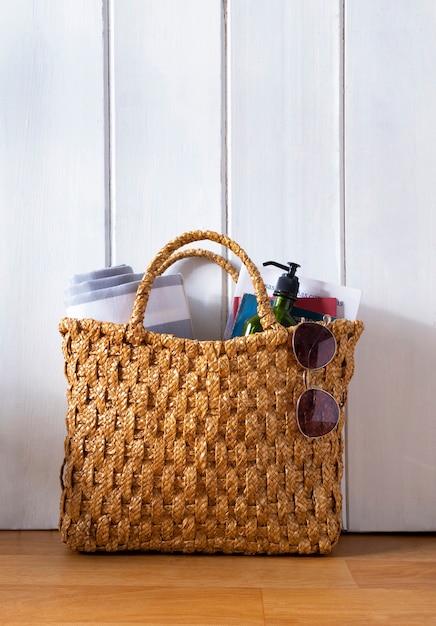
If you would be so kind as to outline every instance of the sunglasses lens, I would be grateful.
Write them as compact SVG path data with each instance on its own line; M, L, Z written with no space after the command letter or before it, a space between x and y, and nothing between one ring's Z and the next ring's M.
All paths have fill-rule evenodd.
M327 327L317 323L301 323L295 330L293 336L293 349L298 362L304 367L311 370L325 367L334 357L336 350L336 339Z
M339 420L339 407L333 396L323 390L316 388L310 388L301 395L297 403L297 420L301 433L308 437L320 437L326 435L335 428Z

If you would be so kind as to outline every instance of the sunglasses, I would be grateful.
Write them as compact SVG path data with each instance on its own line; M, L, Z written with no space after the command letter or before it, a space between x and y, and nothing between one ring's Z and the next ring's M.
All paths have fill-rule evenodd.
M310 386L309 377L310 371L322 368L329 364L335 356L337 345L335 337L325 324L331 319L326 316L324 324L313 322L301 322L294 331L292 339L292 345L296 360L305 369L304 376L305 390L298 399L296 409L296 418L300 432L305 436L311 438L321 437L331 432L338 425L340 414L340 408L335 398L329 393L315 386Z

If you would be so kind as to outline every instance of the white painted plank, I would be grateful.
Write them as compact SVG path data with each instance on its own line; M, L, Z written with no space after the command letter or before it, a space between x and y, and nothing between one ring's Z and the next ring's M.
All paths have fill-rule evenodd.
M341 20L339 2L331 0L231 0L229 4L230 44L230 210L229 221L231 233L249 249L258 263L271 258L281 262L294 261L301 265L300 275L339 283L342 276L340 147L341 143L340 110L341 106Z
M222 207L222 132L223 128L221 40L222 36L222 2L218 0L125 0L113 3L113 53L114 63L112 75L113 107L113 178L117 181L114 193L113 219L114 261L130 263L137 272L144 270L161 246L174 237L188 230L206 228L222 232L226 228ZM193 271L194 264L189 263L177 268L184 274L190 299L195 332L198 338L220 337L223 322L221 318L222 270L206 265Z
M0 317L0 528L52 528L57 526L60 494L58 475L62 457L65 429L66 391L58 323L63 314L63 290L71 274L104 265L104 129L101 2L87 0L19 0L0 4L0 79L2 86L0 101L0 264L3 269Z
M349 527L357 531L419 531L436 529L436 429L434 391L436 356L436 297L433 285L436 266L436 179L434 173L436 134L434 115L436 107L436 83L433 76L436 63L436 3L431 0L406 1L348 0L346 5L346 233L347 279L363 288L362 316L367 326L358 351L358 364L350 406L348 458L349 476Z

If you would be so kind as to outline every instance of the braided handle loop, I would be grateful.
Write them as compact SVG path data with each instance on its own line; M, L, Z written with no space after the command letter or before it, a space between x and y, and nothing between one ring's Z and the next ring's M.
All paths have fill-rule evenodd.
M143 327L143 319L152 286L155 279L162 272L162 268L166 268L174 252L183 246L197 241L208 240L223 245L236 255L246 267L252 282L257 302L257 310L263 330L271 329L276 323L275 317L270 304L267 291L259 270L244 250L234 241L225 235L210 231L196 230L187 232L170 241L161 249L150 263L138 288L132 313L129 321L129 325L132 331Z
M237 282L239 274L238 270L229 260L222 256L211 251L199 248L192 249L188 249L179 251L173 254L164 262L159 271L162 274L174 263L181 260L193 257L199 257L208 259L220 266L230 275L234 282Z

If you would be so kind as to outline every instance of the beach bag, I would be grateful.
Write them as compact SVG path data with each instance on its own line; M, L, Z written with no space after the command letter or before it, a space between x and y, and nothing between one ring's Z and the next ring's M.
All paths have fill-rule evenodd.
M305 390L305 370L297 360L291 341L296 327L285 328L276 322L260 272L243 249L229 237L210 231L190 231L167 243L152 260L139 286L130 320L125 324L66 318L60 321L67 390L65 457L61 471L60 532L63 543L75 551L127 551L246 554L328 554L339 539L341 528L344 408L349 382L354 372L354 349L363 329L363 322L338 319L327 325L337 341L334 357L325 367L310 373L310 384L334 397L339 405L339 422L326 436L308 437L302 433L296 419L296 406ZM153 281L174 261L184 257L184 245L203 240L219 243L236 255L249 271L264 332L223 341L187 339L148 331L142 324ZM226 259L220 264L237 277Z

